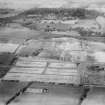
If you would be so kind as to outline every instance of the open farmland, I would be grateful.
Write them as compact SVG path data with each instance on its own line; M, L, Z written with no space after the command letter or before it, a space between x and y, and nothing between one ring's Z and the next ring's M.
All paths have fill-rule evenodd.
M105 18L104 14L98 11L78 8L72 9L52 9L34 8L29 10L23 11L20 10L20 14L15 14L14 16L6 15L8 11L3 10L0 11L1 15L0 20L0 105L105 105L105 100L104 102L105 94L105 89L100 87L105 85L105 24Z
M19 54L18 60L17 61L11 69L9 69L9 71L5 76L5 73L3 74L4 78L3 77L4 81L7 80L21 80L25 82L36 81L47 82L59 82L63 81L63 83L70 83L70 79L72 79L65 76L64 77L64 78L57 75L72 75L71 74L72 70L73 72L76 71L72 68L71 70L69 69L66 70L65 67L69 68L72 64L70 66L70 62L66 65L67 62L64 64L59 65L58 60L53 57L52 58L43 56L40 54L47 50L51 50L50 53L54 52L54 53L54 57L56 53L54 51L56 45L57 50L58 48L61 54L61 51L78 51L80 52L84 50L89 51L93 53L93 55L90 54L91 56L96 57L95 53L92 52L97 51L102 51L104 54L104 48L105 44L101 42L88 41L84 40L82 42L82 46L81 44L81 40L73 38L61 37L63 38L55 38L39 40L29 40L25 42L19 48L19 52L17 49L17 55ZM46 103L46 105L49 105L50 102L53 105L69 104L76 105L81 104L81 96L84 94L83 89L73 87L69 86L59 86L51 85L52 86L47 86L48 90L49 88L49 92L44 94L40 93L35 94L31 93L25 93L22 95L21 95L12 101L11 100L10 105L30 105L28 104L33 105L34 102L34 104L43 105L43 103ZM17 90L14 89L19 89L22 87L18 87L18 86L14 84L10 87L12 87L13 85L14 91L12 95L12 89L10 92L11 93L9 96L8 94L5 96L4 92L5 100L3 100L2 95L1 93L1 105L7 102L18 90ZM34 52L35 51L38 49L40 49L43 48L42 52L37 56L21 57L21 54L18 53L23 53L23 54L27 51ZM69 53L74 57L79 56L83 57L83 53L81 54L75 53L71 52L73 53ZM41 74L45 73L45 71L47 75L46 78L43 76L38 75L41 73L43 73ZM32 86L33 88L40 87L38 84ZM47 69L46 65L46 61L47 62L50 61L50 62ZM74 84L74 80L79 80L76 74L76 78L72 81ZM82 104L84 105L86 99L87 101L87 97L83 102ZM8 87L8 83L7 86L3 85L5 88ZM7 58L5 63L8 62ZM50 76L52 75L56 75L57 76ZM25 50L23 49L25 48L28 50ZM27 53L30 55L30 53L28 52ZM37 66L37 69L34 68ZM45 67L43 70L43 68L40 67ZM85 57L86 56L84 56L83 61ZM34 49L34 50L30 50L32 49ZM25 51L23 52L22 52L23 50ZM56 69L54 68L55 66L56 68ZM36 73L36 75L33 74ZM75 58L76 59L79 57ZM57 69L60 68L59 70Z

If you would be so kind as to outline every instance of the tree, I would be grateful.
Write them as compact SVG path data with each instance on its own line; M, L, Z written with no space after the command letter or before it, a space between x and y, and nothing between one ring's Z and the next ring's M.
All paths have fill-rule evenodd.
M77 9L73 11L72 16L75 17L81 18L85 18L85 9L77 8Z

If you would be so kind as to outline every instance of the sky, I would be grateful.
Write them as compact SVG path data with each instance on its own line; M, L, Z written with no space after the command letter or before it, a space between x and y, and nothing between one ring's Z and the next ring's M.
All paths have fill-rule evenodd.
M89 5L87 6L92 7L94 8L99 7L101 6L102 8L105 7L105 0L0 0L0 7L7 7L15 9L27 9L35 7L41 7L45 8L43 7L52 8L57 8L62 7L66 8L75 7L83 7Z

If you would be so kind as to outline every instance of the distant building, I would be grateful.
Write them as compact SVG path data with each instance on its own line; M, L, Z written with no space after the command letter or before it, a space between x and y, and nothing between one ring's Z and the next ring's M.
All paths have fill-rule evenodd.
M78 28L82 28L86 30L89 30L87 29L92 30L98 30L99 28L99 26L95 20L91 20L85 19L87 20L79 20L77 24L72 25L72 27L73 29Z
M69 20L61 21L61 23L68 24L74 24L78 23L78 22L77 18L76 20Z
M42 15L31 14L26 17L28 18L33 18L42 17Z
M47 20L56 20L58 18L54 15L56 14L51 13L53 14L49 14L44 18Z

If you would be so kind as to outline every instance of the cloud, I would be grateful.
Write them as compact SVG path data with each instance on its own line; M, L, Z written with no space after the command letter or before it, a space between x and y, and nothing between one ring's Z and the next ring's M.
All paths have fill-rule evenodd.
M22 1L18 0L7 0L3 1L5 0L0 0L1 4L0 2L0 6L4 7L3 6L5 7L17 9L28 9L32 7L37 6L37 3L34 2L37 0L28 0L30 1L26 0L20 0Z
M67 2L63 0L43 0L43 2L40 2L40 7L45 7L52 8L56 7L55 8L63 7L61 6L67 3Z
M85 4L84 2L84 6L81 2L70 2L68 3L63 5L62 7L67 8L77 8L82 7L80 8L84 7L87 7L88 4L87 3Z
M17 9L27 9L35 7L42 7L53 8L66 7L64 8L76 7L74 8L78 7L82 7L92 4L99 4L100 5L105 4L105 1L103 0L0 0L0 7L7 7Z
M66 0L20 0L22 1L18 0L9 0L3 1L5 0L0 0L2 7L5 6L12 8L19 9L27 9L35 7L43 7L54 8L58 8L65 4L66 3L68 3L64 1Z

